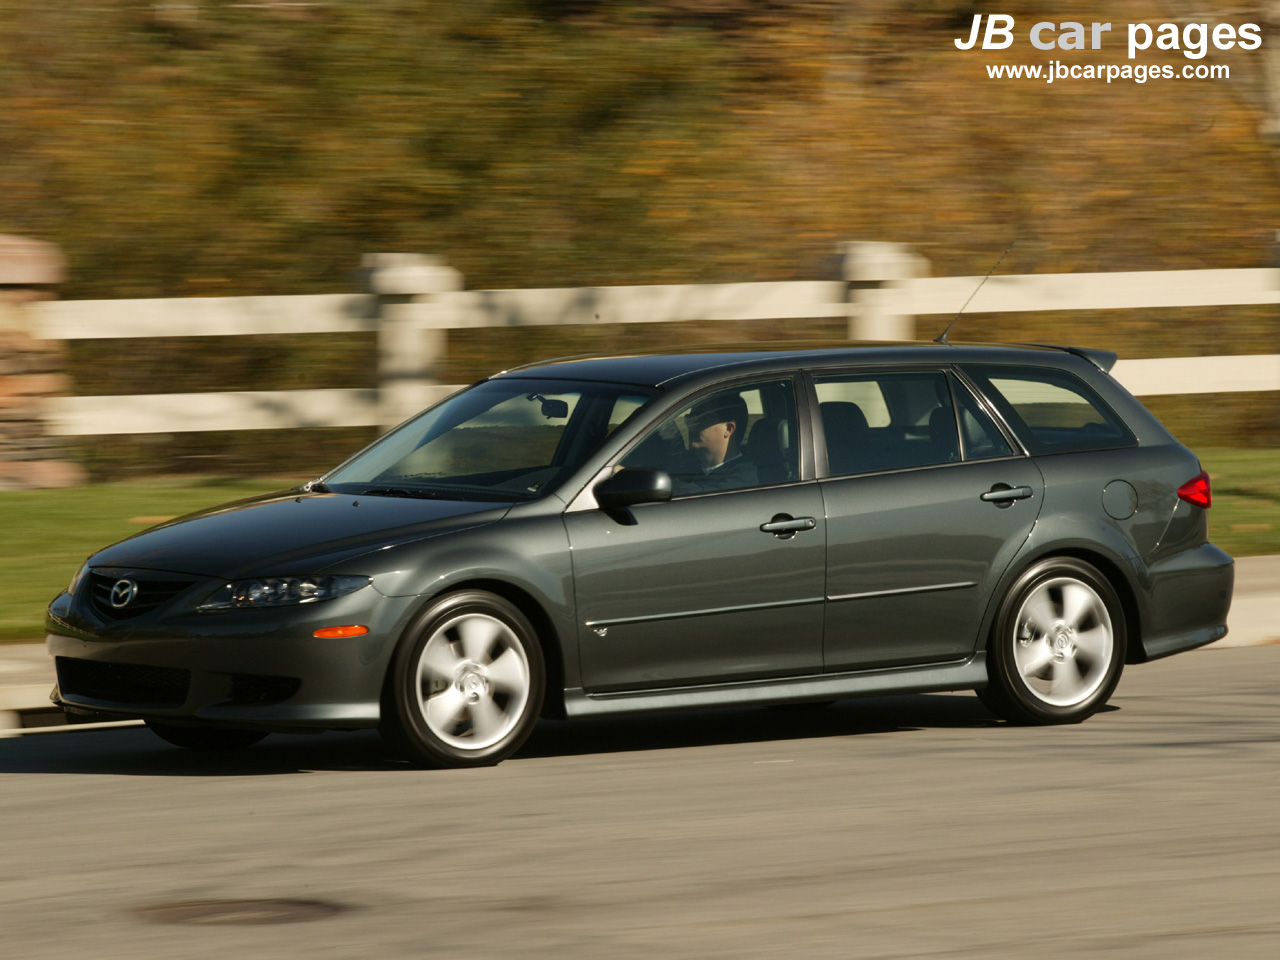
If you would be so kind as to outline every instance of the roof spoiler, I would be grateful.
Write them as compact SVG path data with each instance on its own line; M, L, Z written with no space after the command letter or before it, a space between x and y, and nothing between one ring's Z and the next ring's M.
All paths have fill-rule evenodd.
M1118 359L1118 353L1097 349L1048 344L1019 344L1026 346L1032 346L1060 350L1082 358L1089 362L1102 371L1109 373Z

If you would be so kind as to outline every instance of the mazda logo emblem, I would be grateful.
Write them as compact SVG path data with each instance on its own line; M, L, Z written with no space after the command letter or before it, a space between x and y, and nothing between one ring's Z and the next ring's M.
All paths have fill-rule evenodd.
M138 591L138 586L135 581L128 579L120 579L113 585L110 595L110 604L112 608L119 609L126 607L136 598Z

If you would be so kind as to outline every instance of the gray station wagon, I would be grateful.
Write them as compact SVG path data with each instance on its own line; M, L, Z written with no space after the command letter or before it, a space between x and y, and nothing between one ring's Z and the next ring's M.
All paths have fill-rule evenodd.
M1233 560L1206 540L1210 484L1197 459L1108 374L1116 355L1088 349L930 344L847 345L574 359L511 370L472 386L406 422L328 474L299 488L226 505L159 526L94 554L48 610L47 645L57 664L56 702L75 714L142 717L159 736L182 747L245 747L273 731L375 728L419 764L458 766L496 763L518 749L540 716L563 718L694 707L817 703L870 694L973 689L996 714L1018 724L1081 722L1108 700L1125 666L1191 649L1223 637L1233 582Z

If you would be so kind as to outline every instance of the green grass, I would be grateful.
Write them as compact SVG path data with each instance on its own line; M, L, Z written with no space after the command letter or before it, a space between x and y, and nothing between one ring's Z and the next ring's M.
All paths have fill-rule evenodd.
M0 493L0 642L40 640L45 605L64 588L86 556L110 543L137 533L163 518L180 515L215 504L288 486L290 481L263 479L168 478L163 480L110 483L67 490ZM1280 450L1205 448L1197 451L1212 478L1214 501L1210 514L1210 539L1236 557L1280 553Z
M1210 536L1212 541L1235 557L1280 553L1280 450L1256 449L1197 448L1202 464L1211 476L1213 503L1209 513Z

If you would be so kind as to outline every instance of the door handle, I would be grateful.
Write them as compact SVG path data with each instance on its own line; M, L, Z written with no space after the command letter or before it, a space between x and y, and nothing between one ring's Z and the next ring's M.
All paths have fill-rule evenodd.
M980 495L980 499L986 502L994 502L1001 506L1009 506L1014 501L1033 497L1033 490L1026 486L1014 487L1004 484L996 484L991 490Z
M816 527L816 520L811 517L794 518L786 514L777 514L770 521L761 525L759 529L763 532L772 533L780 539L789 539L794 536L797 531L811 530Z

